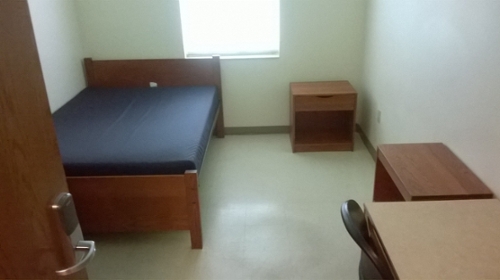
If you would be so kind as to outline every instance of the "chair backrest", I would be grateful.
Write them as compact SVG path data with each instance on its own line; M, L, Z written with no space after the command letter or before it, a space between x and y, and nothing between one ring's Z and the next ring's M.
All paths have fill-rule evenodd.
M365 216L363 211L357 202L353 200L348 200L342 204L341 209L342 220L348 232L379 273L382 279L392 279L393 277L389 270L385 260L379 257L376 253L369 241L370 240Z

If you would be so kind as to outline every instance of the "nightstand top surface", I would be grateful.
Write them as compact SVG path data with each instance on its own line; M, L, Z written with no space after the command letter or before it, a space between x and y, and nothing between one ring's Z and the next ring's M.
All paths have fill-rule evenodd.
M290 83L290 87L292 95L311 95L315 96L322 95L350 94L356 94L356 91L348 81L344 80L345 81L336 81L314 82L294 82Z

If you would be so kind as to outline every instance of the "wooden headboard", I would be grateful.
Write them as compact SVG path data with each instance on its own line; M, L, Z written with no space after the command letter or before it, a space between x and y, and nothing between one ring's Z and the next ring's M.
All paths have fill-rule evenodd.
M215 85L221 90L220 60L218 56L215 56L211 59L156 59L134 60L93 60L90 58L84 58L87 86L92 87L106 87L110 88L119 87L149 87L149 82L154 82L161 86L177 86L200 85Z
M222 94L220 64L220 60L219 56L215 56L211 59L155 59L133 60L93 60L89 58L84 59L87 87L115 88L140 87L149 87L151 82L155 82L159 86L191 86L216 85L221 105L219 110L216 130L216 134L220 137L224 137L224 129L222 105Z

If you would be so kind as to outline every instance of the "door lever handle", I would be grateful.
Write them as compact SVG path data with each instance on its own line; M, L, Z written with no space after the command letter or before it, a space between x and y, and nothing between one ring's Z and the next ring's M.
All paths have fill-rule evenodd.
M81 270L91 261L94 256L96 251L95 242L93 241L87 241L83 240L78 242L75 248L76 251L86 251L85 255L82 258L77 264L68 268L56 271L56 274L60 276L65 276L70 275L77 272Z

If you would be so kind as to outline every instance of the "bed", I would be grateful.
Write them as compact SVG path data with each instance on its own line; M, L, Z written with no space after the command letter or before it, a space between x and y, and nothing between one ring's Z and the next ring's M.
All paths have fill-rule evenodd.
M198 189L198 177L211 134L224 138L220 67L218 56L211 59L107 60L93 60L89 58L84 59L88 87L53 114L60 149L69 189L73 196L83 233L98 233L171 230L190 230L192 248L202 248L202 235ZM151 82L157 83L157 87L150 87Z

